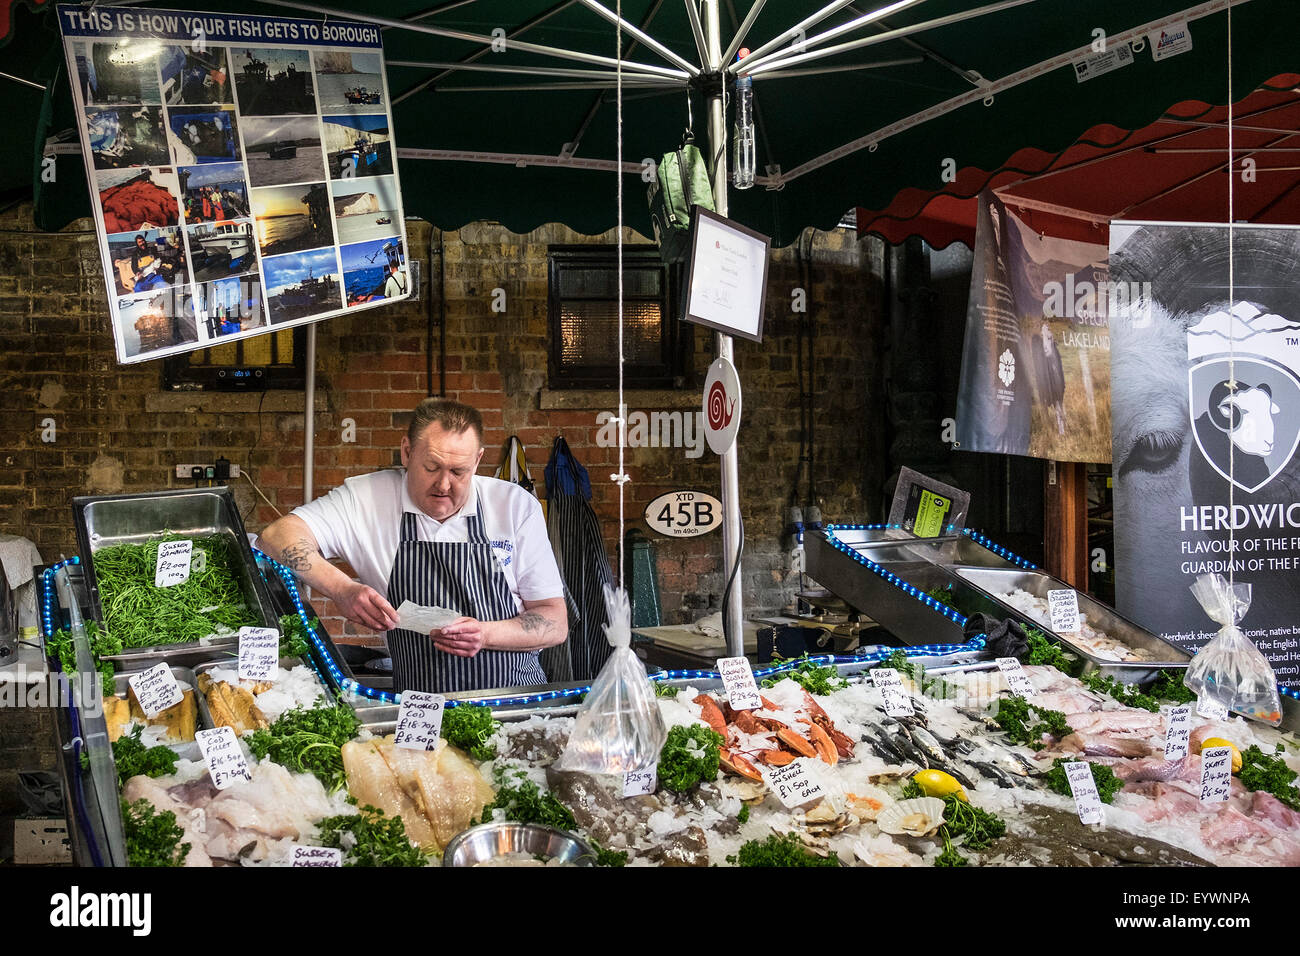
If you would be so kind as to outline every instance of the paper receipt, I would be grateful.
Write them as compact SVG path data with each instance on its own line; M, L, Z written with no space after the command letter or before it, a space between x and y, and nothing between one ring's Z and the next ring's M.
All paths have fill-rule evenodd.
M463 616L459 612L439 607L419 606L407 599L397 609L400 628L427 635L432 629L444 627Z

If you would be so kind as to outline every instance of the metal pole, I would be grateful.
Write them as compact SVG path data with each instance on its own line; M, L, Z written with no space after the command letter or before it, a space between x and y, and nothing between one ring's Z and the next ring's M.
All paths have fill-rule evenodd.
M741 532L737 441L721 458L721 494L723 505L724 582L735 571L734 583L723 611L729 656L744 656L743 607L744 574L739 564ZM708 126L708 140L713 172L714 201L719 215L727 216L728 211L728 180L726 150L726 120L722 90L709 97ZM719 0L705 0L703 24L705 30L710 72L717 72L723 67L720 34ZM733 340L730 336L718 333L716 339L717 356L734 362Z
M316 341L317 325L314 323L307 326L305 364L306 368L305 391L303 500L304 504L313 501L314 457L314 406L316 371Z

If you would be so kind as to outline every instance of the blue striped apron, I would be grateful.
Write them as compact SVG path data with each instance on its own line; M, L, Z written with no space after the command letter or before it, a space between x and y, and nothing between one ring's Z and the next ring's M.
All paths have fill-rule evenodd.
M419 605L444 607L484 622L511 619L519 614L505 574L498 566L479 514L467 515L468 542L452 543L419 540L416 514L403 513L399 542L389 579L387 599L395 609L406 599ZM437 693L492 688L529 686L547 682L538 660L539 652L482 650L469 659L436 649L429 635L398 628L386 633L392 660L395 692L410 689Z

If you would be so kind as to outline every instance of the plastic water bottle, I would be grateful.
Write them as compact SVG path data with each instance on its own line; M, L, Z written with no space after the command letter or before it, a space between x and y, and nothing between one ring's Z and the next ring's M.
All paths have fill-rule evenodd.
M733 185L738 189L748 189L754 185L756 166L756 146L753 113L753 96L752 77L738 74L735 83L735 120L733 138ZM742 48L738 54L738 61L749 55L749 50Z

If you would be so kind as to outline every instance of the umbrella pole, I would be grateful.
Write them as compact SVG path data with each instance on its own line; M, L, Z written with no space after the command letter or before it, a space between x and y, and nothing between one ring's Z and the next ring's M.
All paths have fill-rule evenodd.
M724 586L735 568L734 582L723 610L728 656L744 656L743 609L743 571L739 566L740 556L741 526L739 496L737 440L721 457L721 495L723 507ZM726 120L722 88L709 95L708 112L708 141L713 172L713 192L717 212L725 217L728 213L728 176L726 150ZM716 73L723 70L720 30L719 0L705 0L703 21L709 72ZM716 333L716 355L735 364L732 336Z

